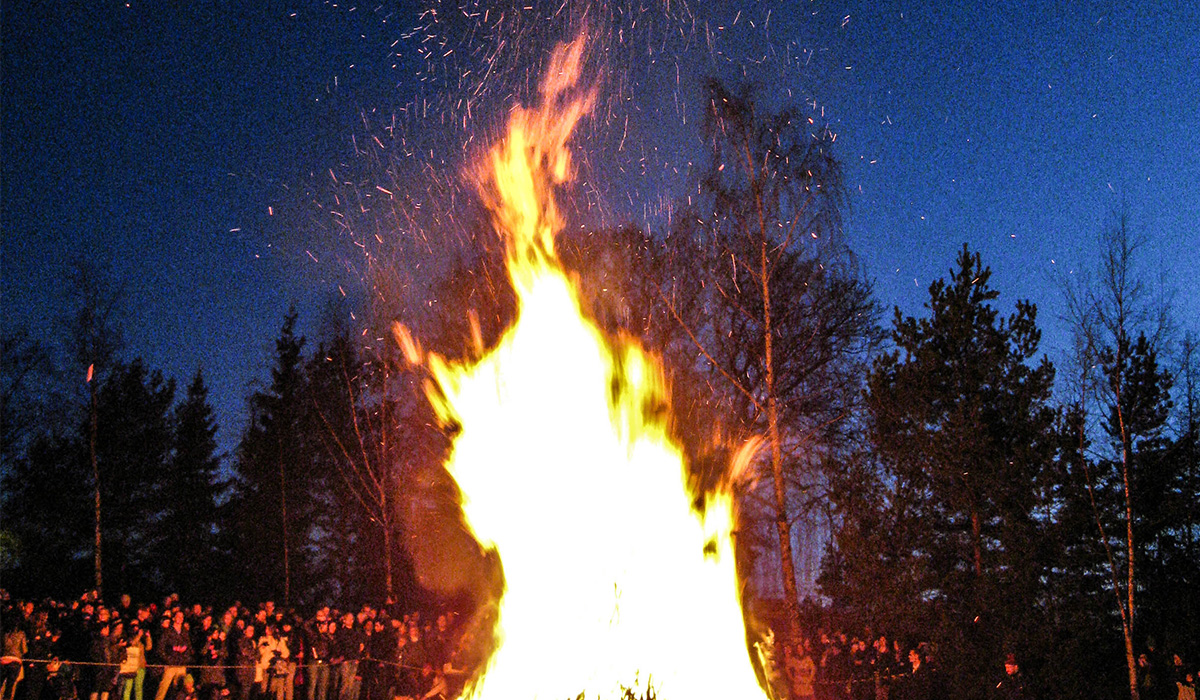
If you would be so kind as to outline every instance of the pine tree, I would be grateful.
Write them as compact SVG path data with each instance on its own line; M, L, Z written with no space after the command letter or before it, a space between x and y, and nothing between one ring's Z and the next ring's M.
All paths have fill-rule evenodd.
M275 344L275 364L271 372L271 386L265 391L255 392L250 399L251 421L238 447L237 459L238 483L235 508L238 533L236 543L244 595L253 599L283 601L286 605L308 584L306 577L313 510L313 474L309 460L312 447L304 430L305 403L308 395L302 352L305 339L295 333L298 316L294 307L289 310Z
M219 592L219 574L223 567L218 548L218 499L221 488L216 440L217 426L202 373L198 370L189 385L184 400L175 408L173 451L169 469L160 487L163 512L160 522L160 557L164 589L178 593L185 599L205 599Z
M893 551L908 562L886 572L907 579L903 584L891 578L887 585L913 591L946 621L941 632L962 657L963 681L979 682L1002 648L1036 643L1042 580L1047 568L1044 532L1047 511L1053 508L1047 487L1063 443L1056 429L1058 414L1049 401L1055 371L1047 359L1035 364L1040 334L1036 325L1036 307L1018 300L1015 312L1003 320L993 305L999 294L989 287L990 272L965 245L948 279L931 284L927 318L904 317L897 309L892 337L897 349L878 359L870 379L867 403L872 413L872 444L889 483L891 518L880 525L899 527L900 547ZM863 595L881 582L874 579L851 582Z
M150 371L139 357L128 364L118 364L97 391L97 427L96 456L101 479L100 486L102 509L103 565L104 579L109 592L144 596L155 592L161 581L162 561L156 559L160 520L164 511L161 489L165 477L168 473L173 434L170 413L175 391L174 381L165 379L159 370Z
M1175 405L1170 393L1175 378L1158 362L1158 352L1144 333L1133 342L1124 339L1119 351L1108 355L1112 362L1106 366L1111 385L1121 387L1120 406L1113 406L1105 423L1105 434L1115 444L1125 443L1114 451L1127 456L1129 464L1129 487L1136 553L1134 557L1141 581L1142 602L1138 607L1139 627L1150 637L1166 633L1178 644L1190 643L1186 620L1195 618L1197 595L1193 591L1199 565L1186 556L1186 508L1198 495L1186 487L1188 471L1195 469L1194 435L1184 421L1182 433L1173 436L1170 431ZM1115 505L1120 502L1120 466L1116 460L1100 460L1096 467L1107 485L1105 496ZM1109 527L1119 529L1119 515ZM1114 507L1110 510L1118 515L1121 509Z
M75 596L93 583L93 493L88 477L91 473L86 444L76 434L60 435L46 433L32 439L27 451L9 464L0 483L3 494L2 519L12 541L3 570L4 587L11 593L32 598L51 595L65 599Z

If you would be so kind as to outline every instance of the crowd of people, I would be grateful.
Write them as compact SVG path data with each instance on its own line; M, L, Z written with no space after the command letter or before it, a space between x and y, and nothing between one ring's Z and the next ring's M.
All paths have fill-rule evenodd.
M306 617L268 601L252 609L240 604L217 610L198 604L183 606L175 595L158 604L136 604L127 596L108 606L91 592L70 603L11 601L0 590L0 628L3 632L3 654L0 658L0 700L322 700L445 700L458 696L468 672L480 662L472 634L451 611L403 611L392 605L345 610L322 606ZM774 697L780 700L941 700L949 696L936 648L927 643L905 644L881 634L852 635L821 631L796 643L778 643L770 650L765 666ZM1195 700L1196 674L1177 656L1160 658L1152 642L1139 658L1142 700ZM1002 700L1032 698L1015 655L1007 653L990 694Z
M815 637L805 637L797 644L782 644L782 663L776 662L773 682L777 697L799 700L939 700L948 696L934 649L929 643L903 644L897 639L889 640L886 634L853 636L840 631L829 633L822 631ZM1006 677L1000 680L1003 698L1025 698L1024 680L1014 658L1006 658Z
M771 681L776 697L792 700L947 700L953 695L941 670L936 648L927 642L904 644L883 634L851 636L839 631L832 633L819 632L815 638L805 637L797 644L782 644L782 656L775 654L774 673ZM1148 639L1145 650L1137 657L1140 700L1196 700L1196 682L1200 673L1185 663L1179 654L1161 654L1152 639ZM987 694L998 700L1031 700L1037 695L1029 686L1015 654L1007 652L996 664L994 682Z
M69 604L3 600L0 623L3 634L3 662L0 666L0 700L311 700L443 700L454 695L470 650L452 612L399 611L394 605L341 611L324 605L306 617L268 601L252 609L240 604L217 610L198 604L184 606L172 595L160 604L136 604L127 596L108 606L92 592Z

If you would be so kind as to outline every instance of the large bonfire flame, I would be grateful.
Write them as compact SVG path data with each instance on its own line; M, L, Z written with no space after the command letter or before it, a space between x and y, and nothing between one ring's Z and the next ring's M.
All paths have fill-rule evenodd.
M579 696L620 697L627 689L638 695L651 691L661 700L762 697L747 647L731 538L733 507L729 492L705 495L698 511L681 454L666 434L667 394L659 365L632 342L611 340L583 317L575 288L562 271L554 251L554 234L562 227L552 190L569 179L571 168L565 144L575 124L590 109L592 94L577 87L583 39L555 50L539 110L516 109L505 140L493 149L484 195L508 244L508 271L519 301L517 321L478 363L458 365L431 356L428 364L437 385L429 392L442 421L461 426L446 467L461 489L464 515L479 543L497 550L506 583L498 614L496 647L486 669L467 690L468 696L497 700L565 700Z

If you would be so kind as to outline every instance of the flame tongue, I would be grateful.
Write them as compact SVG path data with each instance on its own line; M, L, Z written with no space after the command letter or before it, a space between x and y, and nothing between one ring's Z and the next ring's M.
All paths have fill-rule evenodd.
M614 344L583 317L575 290L557 265L552 238L560 226L552 188L567 179L570 168L565 143L577 120L590 108L590 95L559 103L578 75L582 40L556 50L540 111L516 110L506 139L492 154L492 180L484 194L509 245L509 272L519 299L518 319L493 350L473 366L450 365L432 357L430 367L443 393L430 395L443 418L462 425L446 467L461 488L464 514L479 542L498 551L507 587L499 606L498 644L485 673L468 691L469 696L498 700L565 700L579 696L619 697L625 687L665 698L752 698L761 696L745 644L730 535L733 510L727 493L711 496L703 516L694 511L682 457L659 420L646 416L646 406L665 405L661 371L637 346Z
M528 261L548 263L554 259L554 236L562 226L553 195L553 188L570 178L570 157L566 143L576 124L591 109L595 95L594 90L578 95L574 89L579 75L584 39L580 38L555 50L549 71L541 87L543 104L540 110L517 109L511 114L507 139L493 150L490 161L491 170L485 174L483 192L499 230L505 235L509 253L509 273L517 283L517 276L530 272Z

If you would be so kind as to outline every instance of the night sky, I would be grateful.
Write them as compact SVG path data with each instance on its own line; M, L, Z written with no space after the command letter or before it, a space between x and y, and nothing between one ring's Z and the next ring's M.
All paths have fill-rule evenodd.
M24 326L49 342L62 333L71 261L87 257L110 271L126 297L126 356L139 355L183 384L202 366L221 425L220 444L232 448L245 420L243 405L252 381L267 381L273 342L290 302L296 302L305 334L316 338L329 299L363 293L363 243L373 237L343 199L347 171L362 190L374 190L363 144L374 135L402 141L400 168L423 212L420 225L393 235L423 242L430 265L437 266L438 228L455 229L473 198L463 175L514 103L528 99L549 49L584 18L592 29L603 100L577 145L582 197L573 225L633 223L652 227L669 218L701 156L697 146L700 88L706 75L752 80L774 99L793 102L833 127L851 193L848 238L884 306L917 313L932 280L946 274L964 241L983 254L1005 306L1020 296L1040 305L1045 350L1056 359L1065 348L1060 281L1095 263L1097 236L1123 207L1135 232L1149 238L1141 262L1156 290L1175 294L1175 316L1185 330L1200 328L1200 298L1192 279L1200 264L1200 2L958 3L856 2L713 3L654 0L614 3L422 1L361 5L337 3L122 3L102 2L26 3L3 11L2 305L4 330Z

